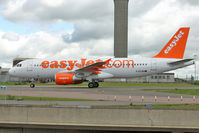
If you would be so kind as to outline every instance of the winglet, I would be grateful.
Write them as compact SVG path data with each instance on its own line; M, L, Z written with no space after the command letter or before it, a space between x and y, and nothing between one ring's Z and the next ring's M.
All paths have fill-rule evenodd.
M181 28L180 28L170 40L160 52L155 56L152 58L170 58L183 59L185 49L188 36L190 27L183 27Z

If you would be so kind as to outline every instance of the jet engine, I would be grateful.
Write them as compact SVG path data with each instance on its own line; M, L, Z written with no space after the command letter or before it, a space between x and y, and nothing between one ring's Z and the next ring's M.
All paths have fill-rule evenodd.
M74 73L57 73L55 76L56 85L57 84L61 85L74 84L79 84L83 82L81 79L77 78L76 77Z

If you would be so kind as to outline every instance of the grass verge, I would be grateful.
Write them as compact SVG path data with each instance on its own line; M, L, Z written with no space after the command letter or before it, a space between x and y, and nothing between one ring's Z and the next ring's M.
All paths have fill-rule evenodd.
M64 98L50 97L39 97L25 96L19 96L7 95L6 98L8 100L15 100L20 99L34 101L96 101L98 100L90 99L82 99L68 98ZM5 99L5 95L0 95L0 99L3 100Z

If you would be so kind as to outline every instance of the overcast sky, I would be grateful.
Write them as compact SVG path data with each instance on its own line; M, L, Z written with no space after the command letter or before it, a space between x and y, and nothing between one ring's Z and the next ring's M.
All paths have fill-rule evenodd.
M86 56L113 56L113 35L114 5L113 0L0 0L0 66L7 67L12 67L12 59L16 57L34 57L38 58L51 57ZM186 26L191 27L184 58L193 58L194 53L199 56L199 0L129 0L129 18L128 39L129 57L134 57L134 55L138 55L147 57L151 57L157 54L181 26ZM176 76L182 77L194 75L194 66L190 66L176 71Z

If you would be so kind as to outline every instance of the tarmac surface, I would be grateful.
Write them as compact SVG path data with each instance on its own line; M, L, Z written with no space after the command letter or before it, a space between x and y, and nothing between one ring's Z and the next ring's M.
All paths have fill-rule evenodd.
M196 97L192 95L185 95L179 94L165 93L150 91L144 91L147 89L198 89L199 91L199 87L107 87L91 88L80 86L60 86L56 85L50 86L36 86L35 88L31 88L28 86L20 85L16 85L18 86L7 86L7 90L5 91L0 90L0 94L12 95L19 96L24 96L47 97L60 97L65 98L88 99L92 99L97 101L28 101L4 100L0 100L0 104L33 104L40 105L53 104L63 106L80 106L86 107L84 106L103 105L129 105L129 103L138 104L186 104L184 103L190 104L199 103L199 99Z

